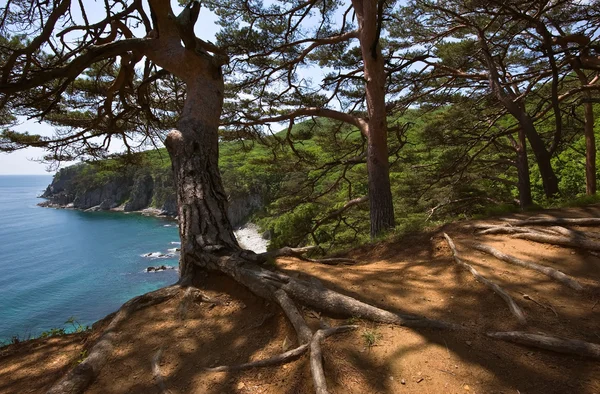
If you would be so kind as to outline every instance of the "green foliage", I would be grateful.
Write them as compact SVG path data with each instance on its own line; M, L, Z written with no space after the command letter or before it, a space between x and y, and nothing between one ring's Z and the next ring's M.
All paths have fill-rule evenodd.
M25 336L16 335L12 336L11 340L7 342L0 342L0 348L12 344L17 344L34 339L44 339L66 335L74 333L81 333L92 329L90 326L80 324L73 315L64 322L65 327L54 327L44 331L36 337L29 334ZM77 363L79 363L88 356L85 350L80 353L79 358Z
M364 341L365 346L370 349L371 347L376 346L377 342L382 339L382 334L377 331L373 329L365 329L361 335Z
M81 351L80 351L77 358L73 361L73 366L75 366L81 363L86 359L88 355L88 351L85 349Z
M70 316L65 322L65 327L60 328L56 327L42 332L38 337L43 339L52 337L61 336L72 333L79 333L87 331L91 329L89 326L84 326L79 323L74 316Z
M42 332L39 337L43 339L57 336L61 336L66 334L66 332L65 328L52 328L50 329Z
M256 194L263 198L266 207L249 218L265 230L269 230L272 237L270 249L318 243L329 253L370 242L368 201L358 204L338 215L330 216L342 208L348 201L368 194L367 171L364 159L364 140L357 130L333 121L320 119L301 123L261 140L221 141L220 146L220 168L224 185L230 199ZM485 102L479 106L472 100L462 98L455 103L435 109L408 110L401 118L389 120L391 129L402 127L400 138L391 131L389 138L390 152L396 147L403 147L390 156L390 178L395 210L396 229L381 238L398 238L450 220L504 215L518 210L516 185L517 175L513 164L514 154L506 137L497 138L492 145L480 137L480 119L486 113ZM154 196L153 206L162 206L173 187L170 163L166 149L152 150L133 157L112 158L98 163L84 164L77 179L80 188L89 188L120 177L145 171L151 174L162 192ZM584 154L585 144L582 134L575 134L572 142L561 147L553 160L563 195L554 203L545 199L539 174L533 155L529 159L534 200L542 206L565 205L585 192ZM508 117L500 120L497 127L506 127L512 123ZM542 131L553 125L541 121L537 127ZM355 163L345 166L343 161L357 158Z

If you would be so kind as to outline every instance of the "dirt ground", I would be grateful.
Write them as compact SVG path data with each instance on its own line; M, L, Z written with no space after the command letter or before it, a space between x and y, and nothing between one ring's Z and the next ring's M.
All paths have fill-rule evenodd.
M384 308L462 324L470 330L454 332L421 329L417 330L353 319L324 318L331 326L351 322L360 326L359 330L330 337L323 345L325 371L331 393L600 393L600 362L581 357L565 355L489 339L483 332L521 330L600 343L600 257L587 251L531 242L504 235L476 236L468 226L471 222L461 222L446 226L436 232L406 237L400 241L361 247L348 255L362 262L356 266L325 266L290 258L278 259L277 267L291 275L317 279L330 288ZM212 276L199 285L205 293L221 303L193 302L186 306L182 296L139 311L122 326L114 355L87 392L97 394L122 393L313 393L307 355L286 365L240 372L206 372L205 367L235 364L262 359L296 346L294 331L276 305L266 303L223 278ZM83 350L93 344L94 339L79 335L35 341L0 349L0 393L42 393L80 358ZM468 248L470 241L482 242L522 259L553 267L579 280L587 289L581 294L539 273L514 266ZM520 327L502 299L454 263L451 252L442 235L444 231L452 237L464 259L486 277L503 287L525 311L529 325ZM600 217L599 206L533 214L563 217ZM321 316L317 311L302 310L313 329L318 328ZM551 309L524 298L525 294ZM600 232L600 227L580 230ZM159 371L153 370L153 359Z

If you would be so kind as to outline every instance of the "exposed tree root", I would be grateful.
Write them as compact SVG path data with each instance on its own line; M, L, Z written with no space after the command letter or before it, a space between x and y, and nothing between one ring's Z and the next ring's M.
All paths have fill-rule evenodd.
M508 225L495 225L491 226L487 226L481 231L476 234L481 235L506 234L536 233L544 233L549 234L556 235L556 233L550 230L541 228L536 228L520 227Z
M224 273L246 287L256 295L269 300L274 300L274 290L279 289L283 290L289 297L302 305L334 315L349 317L358 317L377 322L413 327L445 329L460 329L461 327L452 323L437 320L433 320L414 315L395 313L373 306L350 297L316 285L311 282L293 278L282 273L270 271L256 264L250 264L234 256L227 256L213 260L208 266L197 259L197 265L203 268Z
M312 259L304 257L303 257L300 259L310 262L328 265L354 265L358 264L358 261L348 258L336 258Z
M303 256L303 254L320 249L320 246L306 246L308 247L294 248L286 247L273 251L266 252L258 255L258 258L266 260L273 259L279 257L294 257L309 262L318 263L328 265L353 265L358 264L358 261L348 258L335 258L337 257L318 259L314 259Z
M560 245L569 247L580 248L589 250L600 251L600 242L595 241L578 237L570 237L547 235L545 234L529 232L530 233L515 234L511 237L522 239L524 239L536 242L556 245Z
M280 365L295 360L304 354L309 349L309 344L305 343L296 348L280 354L270 358L242 364L230 366L220 366L211 368L207 368L204 370L211 372L229 372L246 370L254 368L266 367Z
M600 359L600 345L588 342L577 340L560 338L549 336L516 331L510 332L501 332L487 333L488 336L493 338L525 345L540 348L557 352L582 356L591 357L596 359Z
M539 306L545 309L547 309L553 312L556 317L558 317L558 314L553 306L550 304L547 305L540 302L535 299L527 294L520 292L522 295L524 299L528 300L533 302Z
M153 376L159 388L161 394L165 394L169 392L167 389L159 366L162 353L162 347L155 354L152 360L152 370Z
M269 259L273 259L279 257L302 257L302 254L321 249L317 246L305 246L307 247L294 248L286 247L272 251L265 252L258 255L260 258Z
M299 344L306 344L310 342L312 336L312 332L294 303L283 290L279 289L274 292L274 296L276 301L280 306L292 324L297 334Z
M347 326L342 326L318 330L313 337L310 343L310 365L316 394L328 394L327 386L322 362L321 341L334 334L355 329L359 326L351 325L345 325Z
M451 238L445 233L443 234L447 242L452 251L455 262L462 267L472 273L476 280L492 289L497 294L507 303L511 312L521 324L526 324L526 319L524 313L509 294L504 291L501 287L482 276L477 270L470 265L462 261L459 255L455 245Z
M570 229L560 226L554 226L547 228L557 234L569 237L576 238L580 238L584 239L590 237L588 238L600 239L600 234L592 232L586 232Z
M237 365L225 366L221 366L208 368L204 369L209 372L228 372L241 371L256 368L275 366L280 365L296 360L304 354L310 349L311 353L311 371L313 362L312 360L318 356L320 361L321 357L320 342L324 339L335 334L352 330L359 326L340 326L338 327L330 328L318 330L311 338L308 343L305 343L293 349L269 358L252 362ZM319 361L321 373L322 377L322 362ZM313 346L318 346L317 351L313 350Z
M524 220L514 219L501 219L508 222L514 226L520 226L543 225L557 225L566 224L584 226L586 225L591 226L595 226L600 225L600 218L550 218L552 217L544 218L538 218L534 217L529 219Z
M125 303L116 314L100 338L89 352L87 358L68 373L48 390L47 394L80 393L84 391L91 383L105 364L113 349L115 340L118 335L118 326L136 311L152 305L161 303L177 295L181 290L180 285L173 285L134 298Z
M296 331L299 345L293 349L267 359L231 366L221 366L205 369L212 372L227 372L279 365L297 359L310 350L310 364L316 392L320 394L327 393L320 346L322 340L331 335L356 328L356 326L344 326L320 329L314 335L306 323L296 303L336 316L356 317L381 323L395 324L414 328L463 329L458 325L443 321L429 319L414 315L390 312L307 281L294 278L279 272L271 271L255 263L257 255L246 260L241 253L230 256L193 259L201 269L223 273L247 288L259 297L276 302L282 309ZM135 298L122 305L98 341L92 348L88 357L49 390L48 394L65 393L81 393L86 389L106 362L113 349L118 326L134 312L145 307L163 302L177 295L181 290L181 285L174 285ZM587 355L596 358L600 358L600 345L580 341L541 336L519 332L487 333L491 337L561 352ZM523 312L510 296L496 284L483 277L471 266L462 261L451 238L444 234L457 264L470 271L477 280L489 287L506 301L511 311L522 324L526 322ZM159 350L152 360L153 375L161 391L167 391L158 366L161 354ZM209 302L218 302L193 289L188 289L182 302L189 302L194 297ZM287 247L285 252L277 254L285 256L294 255L298 251ZM491 249L499 254L494 248L476 244L475 248L487 252ZM530 268L536 264L523 262L512 263ZM308 251L311 247L300 250Z
M502 261L537 271L546 275L577 291L580 291L584 289L578 281L563 273L553 268L522 260L510 255L504 253L490 246L479 243L474 243L469 246L477 250L491 255Z
M212 303L218 305L223 304L223 302L219 300L211 298L206 295L198 289L190 286L185 291L179 306L177 314L180 320L185 320L189 309L190 304L195 300L198 300L202 302Z

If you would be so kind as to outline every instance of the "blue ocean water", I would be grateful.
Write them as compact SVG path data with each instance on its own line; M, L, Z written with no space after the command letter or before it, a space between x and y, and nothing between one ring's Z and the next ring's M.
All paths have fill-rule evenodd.
M44 200L37 198L51 181L52 176L0 176L0 341L6 341L16 334L21 338L38 335L43 331L55 327L63 327L66 320L73 316L83 325L89 325L119 308L122 303L135 296L177 282L178 274L174 269L150 274L143 271L150 265L177 265L177 258L152 260L141 255L152 252L167 252L179 240L177 228L170 221L133 214L106 212L86 212L38 207L36 204Z

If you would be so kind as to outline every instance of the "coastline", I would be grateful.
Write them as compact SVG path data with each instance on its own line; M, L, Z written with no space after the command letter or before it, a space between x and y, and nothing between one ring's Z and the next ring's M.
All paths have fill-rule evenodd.
M36 204L38 206L46 208L73 210L84 212L118 212L126 214L140 214L144 216L149 216L170 219L177 221L177 216L175 216L166 211L153 207L149 207L139 210L125 211L125 204L122 204L116 207L107 209L102 208L100 205L85 209L76 208L72 202L66 205L55 203L46 197L38 196L38 198L46 200Z
M126 214L138 214L143 216L160 218L172 221L178 222L178 217L158 208L150 207L135 211L124 211L125 204L109 209L104 209L99 206L86 209L75 208L73 202L66 205L54 203L44 197L38 196L38 198L46 199L46 201L38 203L37 205L44 208L49 208L70 210L74 210L82 212L116 212ZM263 237L260 232L260 228L255 224L251 222L247 222L239 226L234 226L234 232L239 243L242 248L254 251L256 253L266 252L270 240Z
M176 264L170 263L162 259L171 258L176 258L178 245L172 246L176 242L171 242L171 249L159 252L158 256L152 250L162 250L162 247L150 247L142 255L138 252L137 256L143 257L146 261L141 271L136 271L127 275L138 275L142 272L154 275L165 271L176 272ZM152 217L165 220L165 224L158 227L175 227L177 218L166 214L162 210L155 208L147 208L142 210L125 212L121 207L104 210L85 210L76 208L71 205L63 206L44 200L34 204L43 208L53 208L57 210L71 210L83 212L114 212ZM12 338L19 342L32 339L42 338L59 333L63 328L66 335L72 331L66 325L62 327L59 323L45 325L36 329L28 330L16 329L13 334L7 334L0 343L0 347L12 344ZM259 253L267 250L268 240L263 238L257 225L250 223L245 223L244 225L236 227L234 231L242 248L251 249ZM80 312L75 309L64 312L65 317L72 315L80 317ZM103 315L94 320L86 320L85 324L90 326L103 319ZM35 199L39 198L36 194Z

